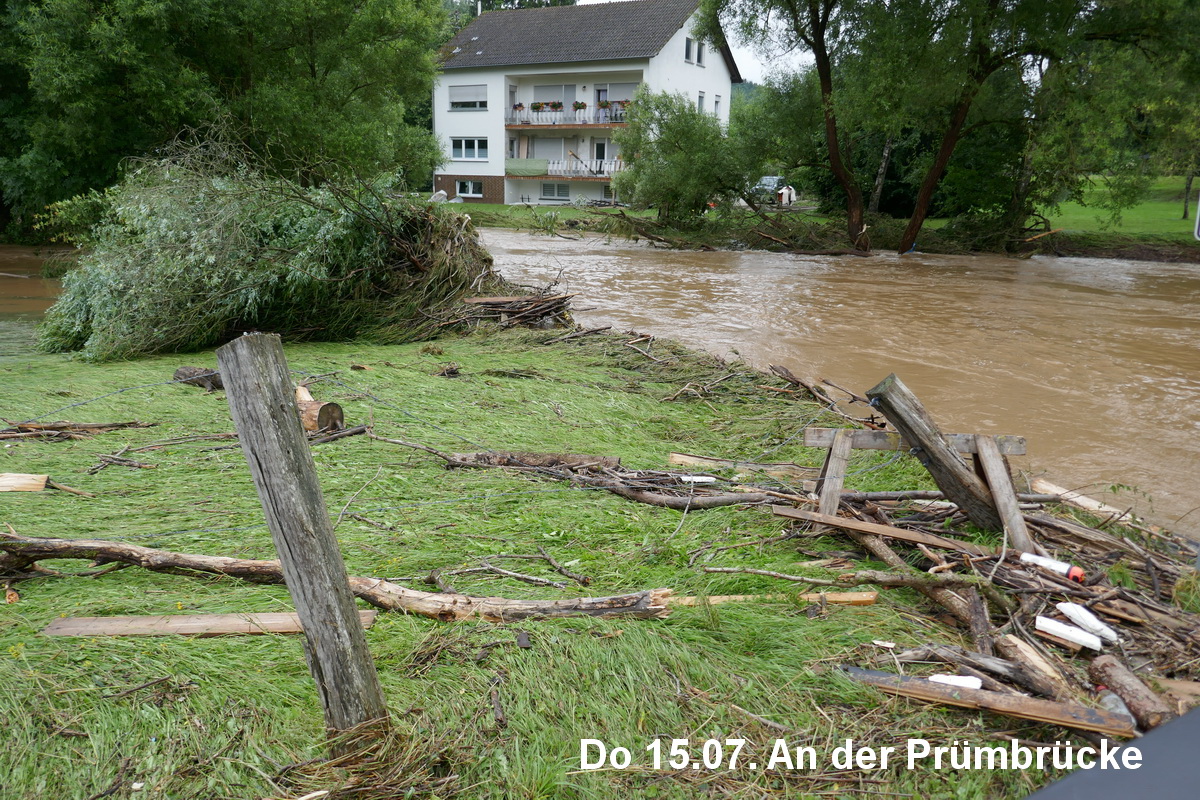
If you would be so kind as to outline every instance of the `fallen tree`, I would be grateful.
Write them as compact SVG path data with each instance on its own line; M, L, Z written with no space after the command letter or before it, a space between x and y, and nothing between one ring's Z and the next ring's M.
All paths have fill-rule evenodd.
M176 143L160 158L137 162L120 183L101 194L94 193L54 206L51 218L83 249L78 268L65 275L63 295L47 314L39 333L39 347L46 352L80 351L86 360L108 361L155 353L188 351L212 346L249 330L270 330L295 339L334 341L364 336L389 343L418 340L436 333L451 306L468 292L510 289L495 272L468 219L445 204L431 204L410 197L396 175L352 183L327 182L315 187L267 177L244 150L217 137L193 143Z
M349 580L353 594L379 609L409 613L444 621L452 621L476 618L501 622L543 617L582 616L626 616L643 619L662 618L670 614L666 599L672 594L670 589L661 588L608 597L570 598L558 600L525 600L418 591L379 578L351 576ZM284 582L280 563L275 560L248 560L228 557L178 553L115 541L87 539L74 540L32 537L0 532L0 574L25 571L45 559L80 559L137 566L151 571L185 575L218 574L257 583L280 584Z

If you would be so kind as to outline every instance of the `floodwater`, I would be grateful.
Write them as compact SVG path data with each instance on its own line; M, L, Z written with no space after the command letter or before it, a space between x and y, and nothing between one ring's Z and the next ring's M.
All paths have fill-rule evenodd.
M880 255L869 258L799 256L753 252L675 252L599 237L576 242L489 228L482 235L502 274L519 283L542 286L557 279L560 289L580 294L574 301L579 323L668 337L761 367L780 363L798 375L826 378L862 394L893 371L917 394L946 432L1023 434L1030 455L1014 461L1015 468L1142 514L1181 533L1200 539L1200 274L1200 264L1041 257L1025 260L980 256Z
M576 293L577 319L587 326L607 325L671 338L758 366L780 363L799 375L826 378L861 394L894 371L920 397L945 431L1020 434L1028 439L1029 456L1013 461L1017 468L1138 513L1196 539L1200 534L1200 265L1091 259L931 256L813 257L751 252L674 252L602 237L575 241L486 228L481 235L502 274L517 282L541 287L557 279L561 289ZM0 317L0 360L31 351L34 323L59 291L59 283L38 277L45 251L0 245Z
M41 278L42 267L47 257L62 252L40 248L0 245L0 360L29 352L34 338L34 324L56 297L61 287L59 281Z

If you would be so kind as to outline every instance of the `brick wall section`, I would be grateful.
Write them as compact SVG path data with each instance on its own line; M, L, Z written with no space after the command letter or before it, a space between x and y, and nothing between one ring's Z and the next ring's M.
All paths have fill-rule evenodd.
M468 203L480 203L503 204L505 199L504 184L504 176L448 175L436 175L434 179L434 191L445 191L449 198L457 197L457 181L464 180L483 181L483 197L464 197L463 202Z

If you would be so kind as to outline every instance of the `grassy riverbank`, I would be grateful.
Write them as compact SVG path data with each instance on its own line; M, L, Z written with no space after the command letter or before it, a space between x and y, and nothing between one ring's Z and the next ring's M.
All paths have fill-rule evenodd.
M1112 224L1107 214L1097 207L1098 189L1087 197L1088 204L1065 203L1048 218L1053 229L1062 230L1029 244L995 240L993 231L932 218L925 225L916 247L922 252L954 254L1003 251L1005 247L1025 253L1191 262L1200 262L1200 244L1192 235L1196 210L1193 203L1191 220L1181 220L1184 178L1156 179L1145 201L1123 213L1119 224ZM833 249L846 247L844 223L804 208L804 201L786 212L768 211L769 222L745 208L710 214L702 223L686 228L657 226L654 211L583 209L572 206L510 206L491 204L470 204L463 206L478 226L564 232L582 230L623 235L657 235L684 248L693 246L781 249L780 239L793 242L802 249ZM907 220L877 217L869 220L872 248L884 251L896 249Z
M439 622L394 613L382 615L367 635L394 717L413 743L399 763L418 785L423 773L459 776L432 795L489 798L694 797L710 791L745 797L890 793L927 798L1022 797L1056 773L889 768L885 771L652 771L644 747L655 738L745 738L760 766L776 737L828 754L848 737L865 746L901 746L908 738L1006 744L1011 736L1042 742L1065 738L1060 729L885 697L830 670L836 663L870 664L882 639L904 646L957 640L918 594L902 589L881 592L877 605L822 609L783 599L677 609L664 621L569 619L508 624ZM119 783L115 797L291 797L336 786L343 774L316 766L286 767L322 757L321 714L297 635L215 638L50 638L38 632L57 616L289 611L285 588L125 569L91 577L42 577L16 584L19 600L0 608L0 700L9 745L0 754L6 798L89 797ZM338 373L312 389L319 398L342 403L350 425L373 421L378 433L454 452L501 449L619 455L628 468L663 469L671 451L817 466L820 454L795 443L806 424L837 424L812 404L760 388L769 377L658 341L639 344L653 359L624 344L628 338L593 336L545 345L557 332L510 332L391 347L310 343L286 348L291 368L301 374ZM449 578L461 593L550 599L668 587L683 595L776 594L793 586L765 576L706 574L702 564L837 576L799 563L827 557L865 558L837 536L772 541L787 527L763 509L731 507L683 514L501 470L447 470L433 456L358 436L313 448L322 484L350 572L401 580L418 588L431 570L473 567L490 554L547 552L592 583L560 590L493 575L466 574ZM241 452L206 440L126 453L154 469L111 466L91 475L99 456L172 438L232 431L224 394L164 383L180 363L214 365L213 352L100 365L51 356L0 363L5 418L104 422L138 420L158 425L65 442L5 441L0 471L41 473L97 496L88 498L56 491L0 494L0 519L25 535L116 539L177 551L269 559L274 551ZM907 455L855 453L847 487L864 490L930 488L929 476ZM631 748L636 769L579 772L581 737ZM535 561L511 568L560 579ZM514 646L519 631L528 632L531 648ZM67 572L82 572L86 564L57 562ZM497 723L493 688L507 723ZM453 362L459 377L438 375Z

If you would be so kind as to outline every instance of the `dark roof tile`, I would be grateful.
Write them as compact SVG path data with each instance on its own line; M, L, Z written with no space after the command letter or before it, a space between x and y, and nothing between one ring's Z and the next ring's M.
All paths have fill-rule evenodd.
M456 35L443 49L443 68L448 69L648 58L657 54L697 9L699 0L627 0L620 2L496 11L483 14Z

